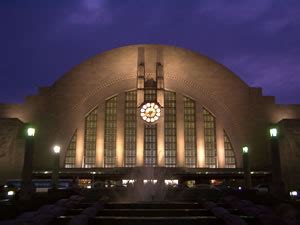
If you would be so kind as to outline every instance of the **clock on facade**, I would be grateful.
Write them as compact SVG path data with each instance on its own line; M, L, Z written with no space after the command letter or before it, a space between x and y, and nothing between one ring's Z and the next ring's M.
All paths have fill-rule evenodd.
M153 123L157 121L158 120L160 116L161 110L158 104L153 102L149 102L151 103L147 103L143 104L140 110L140 115L143 120L149 123Z

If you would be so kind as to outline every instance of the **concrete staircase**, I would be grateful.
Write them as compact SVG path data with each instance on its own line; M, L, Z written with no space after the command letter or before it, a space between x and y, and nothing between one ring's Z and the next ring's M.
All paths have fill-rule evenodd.
M115 203L113 202L104 204L102 209L97 211L96 215L89 217L87 224L92 225L100 224L103 225L133 225L137 224L150 225L173 225L178 224L182 225L186 224L191 225L221 225L226 224L222 219L218 218L209 210L203 207L203 205L199 203L171 202L153 202L149 203L145 202L129 203ZM66 211L65 215L58 217L52 224L61 225L70 224L71 219L77 216L80 220L79 216L86 208L91 207L93 203L84 203L86 204L81 204L76 208ZM255 218L243 215L236 209L227 208L232 214L240 216L246 222L243 224L259 224ZM227 207L223 205L219 207Z

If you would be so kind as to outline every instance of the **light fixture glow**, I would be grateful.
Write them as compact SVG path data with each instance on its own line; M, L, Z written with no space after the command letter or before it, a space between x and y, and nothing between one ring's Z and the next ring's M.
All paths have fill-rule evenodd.
M14 191L8 191L7 194L8 196L12 196L16 194L15 193Z
M158 120L160 116L160 112L161 110L158 104L154 102L147 102L149 103L145 103L140 110L140 115L143 120L149 123L153 123Z
M178 185L178 180L164 180L165 185L174 185L172 186L177 185Z
M53 150L55 154L59 154L60 152L60 148L61 150L60 146L56 145L53 147Z
M31 127L27 128L27 136L29 136L33 137L35 134L35 128Z
M248 153L249 149L248 146L244 146L243 149L242 147L243 153Z
M134 184L135 182L136 181L132 179L130 180L122 180L122 185L127 187L128 184Z
M270 136L273 137L277 137L278 133L278 132L277 128L272 128L268 131L270 131Z
M296 191L290 191L290 196L298 196L298 192Z
M144 185L145 184L149 183L156 184L157 182L157 180L151 180L153 179L149 180L143 180Z

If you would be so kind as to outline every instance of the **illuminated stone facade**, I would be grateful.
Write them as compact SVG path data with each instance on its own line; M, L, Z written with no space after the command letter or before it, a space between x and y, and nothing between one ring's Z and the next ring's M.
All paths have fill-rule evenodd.
M0 105L0 118L17 118L24 122L32 122L37 126L36 148L34 159L34 169L51 169L51 148L55 143L62 146L60 161L61 168L103 168L153 166L158 167L219 168L242 168L242 146L246 144L250 147L251 167L256 170L269 170L270 164L268 130L269 125L278 123L281 119L291 119L300 118L300 105L276 105L274 97L262 95L261 88L251 88L225 67L206 57L185 49L170 46L154 45L134 45L114 49L98 55L73 68L50 87L40 88L38 95L27 97L25 102L19 105L7 104ZM160 112L159 118L152 122L147 122L146 118L141 117L141 108L148 103L158 104ZM147 116L152 116L153 110L147 111Z

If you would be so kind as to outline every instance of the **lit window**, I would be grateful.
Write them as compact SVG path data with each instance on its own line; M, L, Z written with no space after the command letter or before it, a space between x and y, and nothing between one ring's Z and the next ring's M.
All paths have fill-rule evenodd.
M165 91L164 110L164 114L165 118L164 121L165 129L164 127L165 141L165 166L168 167L175 167L176 165L177 151L176 144L177 146L176 137L176 94L175 92Z
M65 164L65 168L73 168L75 167L76 155L76 145L77 135L77 131L75 131L74 135L72 137L68 147L66 151Z
M184 98L184 133L185 153L185 166L188 167L196 167L196 116L195 103L192 99L185 97Z
M115 167L116 159L116 141L117 113L117 97L113 97L105 102L105 124L104 145L104 167Z
M212 168L216 168L216 153L217 155L216 148L216 138L215 119L210 112L209 112L205 109L203 110L204 124L204 131L205 151L205 163L206 167Z
M125 167L132 167L136 165L136 113L137 102L136 97L136 91L131 91L126 93L125 98L125 150L124 148L125 159L124 163Z
M153 125L145 125L144 128L144 162L145 166L156 166L157 160L157 125L155 124Z
M85 132L84 151L84 167L87 168L95 167L96 155L96 147L97 127L97 109L96 107L85 119Z
M150 125L146 124L144 126L144 165L147 166L156 166L157 162L157 124L154 124ZM156 89L152 88L146 88L144 91L144 101L147 102L155 102L156 100Z
M236 168L236 163L234 149L233 151L232 145L225 131L224 132L224 140L225 156L225 167L228 168Z

